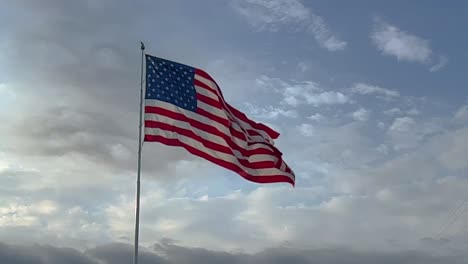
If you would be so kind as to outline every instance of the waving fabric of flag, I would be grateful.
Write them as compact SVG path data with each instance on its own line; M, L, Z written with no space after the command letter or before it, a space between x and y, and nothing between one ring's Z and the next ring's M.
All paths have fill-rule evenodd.
M274 145L274 139L278 138L279 133L263 124L252 121L243 113L233 107L226 102L217 83L205 71L182 64L152 56L146 54L146 81L144 127L144 141L149 142L158 142L172 146L181 146L191 153L237 173L249 181L260 183L287 182L295 185L295 177L294 173L282 158L282 154Z

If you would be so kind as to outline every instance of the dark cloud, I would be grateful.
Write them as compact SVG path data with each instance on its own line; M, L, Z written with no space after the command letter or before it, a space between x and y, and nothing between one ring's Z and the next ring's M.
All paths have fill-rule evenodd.
M128 244L110 244L108 245L99 246L97 247L86 251L86 254L91 256L107 264L124 264L133 263L133 246ZM153 252L147 251L149 250L140 249L139 254L139 263L144 264L166 264L173 263L160 256Z
M430 246L438 247L447 245L448 244L452 241L451 240L446 238L441 238L435 239L431 237L425 237L421 239L421 242Z
M204 65L216 72L217 79L225 80L227 95L239 101L246 97L245 90L253 85L242 80L247 72L253 80L252 70L261 67L253 66L246 68L247 63L232 52L220 56L219 50L226 49L226 43L218 46L219 36L213 32L206 32L201 28L204 22L202 18L193 23L183 10L191 10L191 4L184 1L171 1L166 3L144 0L134 2L102 0L90 1L83 0L71 1L46 0L39 3L21 0L4 4L8 8L0 10L0 16L4 15L9 24L0 36L0 58L8 83L16 89L15 117L8 126L4 121L0 126L0 137L5 130L9 140L1 146L3 151L21 156L26 164L29 157L41 157L45 160L57 159L77 155L91 161L96 173L132 173L136 171L140 69L139 40L146 41L147 52L191 64ZM165 147L160 144L146 144L143 151L143 169L145 175L167 181L186 177L187 172L178 172L179 161L198 161L202 160L181 149ZM205 175L201 165L192 174ZM69 171L63 171L63 177L72 177ZM235 76L226 79L221 76ZM199 164L208 164L205 160ZM226 28L219 28L223 33Z
M174 20L174 13L181 13L180 4L187 8L188 2L174 1L166 3L143 0L134 2L101 0L93 1L80 0L68 1L46 0L39 3L21 0L6 4L7 9L0 11L1 15L8 16L9 27L0 38L0 47L8 52L2 53L2 64L13 81L26 83L35 82L35 87L27 86L25 90L35 93L38 98L46 91L63 94L76 93L81 97L74 100L90 100L105 104L101 107L112 106L136 112L138 104L138 95L140 60L139 41L146 41L149 53L155 52L164 57L184 58L184 62L189 63L194 56L204 58L201 51L217 49L214 43L204 49L202 44L210 44L212 39L196 33L196 26L188 22L186 17L182 13ZM200 46L194 47L187 39L193 42L199 41ZM45 86L38 90L40 83ZM197 61L210 61L206 58ZM174 32L179 33L175 37Z
M92 259L88 256L74 249L66 248L60 248L43 245L22 246L10 245L0 243L0 257L1 263L8 264L66 264L64 263L73 264L98 264L98 261Z
M188 1L58 0L29 1L25 0L1 0L0 19L5 24L0 35L0 56L2 75L9 76L3 81L16 94L10 122L0 122L0 154L4 151L30 172L6 164L7 170L0 171L0 201L5 201L7 216L20 224L21 216L34 218L34 226L16 231L7 225L0 228L0 236L6 241L34 241L70 245L68 236L97 243L113 241L113 236L132 237L107 223L114 221L127 228L125 217L132 220L137 149L139 82L139 40L145 40L149 53L206 67L222 84L229 98L278 107L281 93L272 96L276 84L256 92L255 79L262 73L275 77L281 69L275 55L274 64L266 65L264 55L254 43L239 37L227 21L206 27L225 13L210 1L210 10L203 10L205 16L197 16L206 5ZM299 117L316 113L326 116L326 126L306 120L303 128L313 128L307 138L294 129L296 120L277 120L276 125L284 129L279 145L298 174L298 188L291 192L276 192L264 199L259 191L257 201L239 199L217 202L178 200L172 198L226 192L234 183L211 180L226 172L181 150L156 144L145 144L143 155L144 184L142 192L153 193L164 189L168 196L151 202L156 210L143 209L146 221L141 230L153 238L168 232L154 227L165 219L185 224L173 233L189 245L205 246L210 239L225 249L239 244L246 248L262 248L283 239L291 239L296 245L316 241L365 247L403 249L439 227L454 201L463 198L468 183L464 177L449 179L441 166L460 174L466 170L466 130L447 134L447 140L436 139L441 146L414 149L413 153L394 158L378 151L380 142L393 155L392 146L405 139L422 144L418 137L390 137L383 131L373 131L372 124L350 123L343 118L348 109L328 108L298 110ZM159 244L157 253L143 252L141 258L150 263L220 263L461 263L459 257L434 257L418 252L392 254L364 253L338 249L301 251L284 248L268 250L252 255L183 247L164 242ZM131 246L111 244L83 252L40 246L1 246L6 257L27 263L32 258L36 264L62 260L57 255L74 255L77 259L94 263L96 258L109 263L131 260ZM33 212L21 215L22 208L8 208L17 204L32 207L38 200L52 200L58 203L57 212L46 217ZM438 126L419 125L418 117L412 117L425 139L439 132ZM455 239L449 243L425 239L420 243L434 248L440 244L464 246ZM54 222L59 230L73 229L76 233L52 240L56 235L52 229ZM325 192L319 197L301 186L321 186ZM116 214L106 215L104 210L117 204L125 200ZM192 181L167 187L164 183L182 178ZM245 48L242 54L254 61L241 59L233 45ZM75 206L84 212L80 217L67 211ZM239 188L259 188L243 182L237 177ZM77 222L83 220L93 228L81 230ZM158 176L157 188L145 179ZM195 188L196 177L211 177L202 182ZM465 232L460 231L460 240L466 241ZM391 126L394 117L385 124L382 129ZM132 176L121 180L121 174ZM221 30L230 36L224 39ZM218 50L224 49L222 57Z
M15 76L21 75L21 81L33 80L39 83L47 83L46 90L58 91L78 89L87 94L102 97L113 98L114 103L117 98L125 99L125 89L136 86L138 74L138 51L133 54L127 47L134 38L130 36L135 29L136 23L130 20L136 20L139 16L123 16L124 12L132 15L136 10L137 6L132 7L121 2L117 5L109 5L108 1L98 1L93 5L91 1L62 1L48 0L37 4L26 1L20 1L11 5L9 11L14 13L26 15L29 23L12 23L12 29L3 42L4 48L10 50L6 56L6 68ZM27 90L34 91L36 87L31 87Z
M4 143L4 150L26 157L58 158L70 155L80 155L102 168L114 173L132 173L136 171L137 158L138 118L137 114L123 113L110 113L90 108L81 108L70 106L55 107L29 114L15 121L14 125L5 129L10 133L11 140ZM178 161L197 160L198 158L190 155L185 151L179 148L167 147L157 143L152 143L143 149L143 172L151 177L158 177L165 180L172 180L178 177L174 171ZM170 174L175 176L171 178L165 177Z
M33 156L47 158L54 158L77 154L115 173L134 173L136 168L138 128L140 60L139 40L147 41L148 52L156 52L151 42L156 43L158 55L177 58L183 56L185 62L189 63L191 56L201 56L200 51L191 53L191 46L184 37L171 35L173 31L191 33L192 23L184 23L185 16L181 15L176 21L165 11L180 12L181 2L161 3L143 0L135 2L101 0L93 1L69 1L47 0L40 3L20 0L6 4L7 8L0 11L0 15L5 15L10 25L0 37L0 49L7 52L0 52L0 58L9 80L18 90L14 119L11 125L0 124L10 139L1 149L26 157ZM173 180L179 177L176 171L178 161L200 160L181 149L165 147L159 144L144 148L143 169L145 174L165 180ZM170 27L162 23L153 23L159 21L171 21ZM191 38L196 41L202 36ZM202 39L209 44L209 39Z
M248 263L249 255L244 254L240 253L232 253L220 251L216 251L200 248L190 248L174 245L176 244L162 242L154 245L154 249L155 251L167 256L171 263L234 263Z
M382 263L387 264L458 264L465 263L468 259L467 255L437 256L422 252L394 252L390 253L374 252L360 252L341 248L304 250L282 247L268 249L255 254L249 254L234 252L213 251L201 248L189 248L163 242L155 245L153 250L141 248L139 258L141 264L188 264L192 263L259 264L293 263L298 264L366 264ZM99 246L82 252L71 248L62 248L44 245L9 245L0 243L0 255L1 263L10 264L93 264L101 263L112 264L132 263L133 247L128 244L111 244Z

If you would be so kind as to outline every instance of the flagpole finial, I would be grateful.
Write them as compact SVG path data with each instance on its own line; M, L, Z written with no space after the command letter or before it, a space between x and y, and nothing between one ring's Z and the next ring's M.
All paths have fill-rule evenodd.
M141 50L145 50L145 46L143 42L139 42L141 43Z

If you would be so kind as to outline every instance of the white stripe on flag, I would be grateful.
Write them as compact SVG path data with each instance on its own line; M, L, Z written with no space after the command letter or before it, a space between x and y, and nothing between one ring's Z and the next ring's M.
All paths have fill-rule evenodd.
M237 117L232 113L228 110L226 103L222 100L221 101L221 102L228 113L232 116L231 118L237 121L240 125L246 129L253 130L257 132L265 138L270 144L274 145L274 142L270 137L264 130L253 128L251 125ZM220 98L222 98L218 87L214 82L199 75L195 74L195 79L196 79L218 92L219 99ZM226 116L226 112L222 115Z
M206 132L208 131L198 129L190 125L189 123L175 119L165 116L152 114L150 119L144 119L147 120L156 121L174 126L178 128L188 130L193 132L205 140L211 142L215 143L224 147L229 148L232 152L237 158L247 160L251 162L264 161L273 161L277 162L278 158L272 155L256 155L246 156L237 150L231 148L231 147L222 137ZM238 146L238 147L247 151L251 149L246 145L244 146ZM148 127L150 128L145 128L145 134L147 134L146 131L151 131L152 128Z
M240 168L245 172L253 176L271 176L282 175L287 177L294 181L294 176L284 171L282 171L276 168L258 169L247 168L240 163L235 156L217 151L207 148L200 142L194 139L179 134L175 132L165 130L157 128L145 128L145 135L154 135L161 136L167 139L175 139L196 149L205 153L210 156L232 164L234 164Z
M163 101L150 99L145 99L145 105L148 106L162 107L175 113L180 113L190 118L201 122L218 128L217 124L224 127L225 134L232 137L231 133L227 132L227 127L202 115L184 109ZM254 143L256 142L261 143L272 144L264 138L260 136L251 136L236 123L231 122L231 126L237 131L245 135L249 143ZM198 107L227 121L227 117L224 112L217 108L211 106L200 101L198 101ZM272 151L272 149L264 144L260 144L266 148ZM224 116L220 115L224 114Z
M219 100L218 96L205 88L195 85L196 92L212 99L219 102Z

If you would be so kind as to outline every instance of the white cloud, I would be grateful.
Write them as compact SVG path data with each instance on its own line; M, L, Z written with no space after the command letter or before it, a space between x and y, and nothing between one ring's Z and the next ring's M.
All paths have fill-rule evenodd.
M1 105L10 109L14 102L14 101L17 97L17 92L14 91L14 87L11 87L11 85L7 85L6 83L1 83L0 81L0 105ZM0 111L0 115L4 114L5 116L9 116L4 113L9 111L2 111L1 113Z
M278 78L273 78L265 75L261 75L255 79L255 86L260 90L268 92L274 91L275 92L281 92L283 87L290 85Z
M299 62L298 65L299 70L304 73L305 72L309 69L309 66L304 62Z
M421 112L417 109L415 108L413 108L408 111L406 112L410 115L417 115Z
M263 0L245 0L243 1L235 1L234 4L235 10L242 15L255 27L260 30L266 29L276 31L279 25L287 23L304 23L309 17L309 11L301 2L293 0L292 1L286 0L277 0L273 1Z
M318 122L326 118L321 114L319 113L316 113L312 115L306 118L309 118L307 119L313 120Z
M404 111L397 107L396 107L383 111L384 114L388 116L402 115L405 114L413 116L416 116L420 114L420 111L414 108L407 110Z
M375 94L383 95L387 97L398 97L400 96L399 92L392 90L387 89L377 86L367 84L363 83L355 83L351 89L352 92L355 93L364 95Z
M44 200L39 202L35 205L35 206L34 210L39 213L45 215L53 213L58 210L58 204L54 201L48 200Z
M440 153L439 157L439 161L447 168L453 170L460 170L468 168L468 159L466 159L466 152L468 148L468 128L463 128L465 129L460 129L451 133L449 137L442 138L440 142L443 142L444 147L444 151Z
M290 110L281 109L283 108L278 108L273 106L261 107L248 103L246 105L249 113L254 117L260 119L266 119L275 120L282 116L283 117L294 118L298 117L298 115L297 111L289 109Z
M420 120L416 120L408 116L395 118L388 130L388 134L392 140L395 150L401 150L410 149L418 146L423 140L436 135L444 131L443 122L442 120L438 119Z
M371 35L371 38L374 44L383 54L394 56L399 60L422 63L426 63L429 62L432 55L432 50L428 40L424 39L401 30L393 25L380 21L375 26L374 30Z
M335 51L344 50L348 43L342 40L332 33L330 31L325 23L323 18L317 15L313 14L312 13L311 18L312 23L309 24L309 29L313 34L317 42L323 47L331 51Z
M389 116L401 114L403 112L398 108L391 108L393 109L385 110L384 113L385 115L389 115Z
M392 141L394 150L398 151L410 149L416 147L421 139L421 134L419 134L419 130L417 129L415 120L410 117L400 117L395 119L388 129L388 134Z
M130 150L125 146L119 143L118 144L114 144L108 148L110 149L109 151L111 155L112 156L117 160L126 160L130 159L132 154Z
M386 155L388 154L389 150L388 146L387 146L384 144L380 144L377 148L378 151Z
M465 106L460 107L457 111L454 116L455 120L464 121L468 120L468 105L463 105Z
M381 121L380 120L377 124L377 127L380 129L385 129L385 123Z
M305 95L307 103L316 106L324 105L341 104L347 103L349 99L343 94L339 92L333 91L322 92L324 93L314 94L309 94Z
M0 228L3 226L20 226L24 227L29 226L35 226L40 224L40 219L45 218L50 215L57 211L59 205L55 202L50 200L44 200L40 201L27 203L26 202L22 203L14 202L10 203L6 203L0 206Z
M407 106L409 105L401 105L398 107L394 107L383 111L382 113L387 116L394 116L403 115L416 116L420 114L420 112L418 109L414 108L403 110L402 108ZM410 100L411 102L411 99Z
M264 90L269 92L273 91L277 93L281 93L283 97L281 104L296 107L304 104L316 106L327 105L344 104L350 102L350 99L343 93L336 91L325 90L318 83L311 81L295 82L289 83L278 78L273 78L263 75L255 80L256 86ZM277 109L270 108L265 110L276 112L283 115L287 112L287 116L293 116L295 112L291 111L280 111Z
M396 57L400 61L416 62L422 64L433 64L429 70L433 72L437 71L446 66L448 62L448 58L440 54L438 62L434 64L434 53L430 45L430 41L423 38L402 30L395 26L381 20L377 20L374 26L373 32L371 34L371 39L373 43L382 54Z
M414 119L410 117L402 117L400 118L396 118L393 123L390 127L389 129L393 131L402 132L406 132L410 130L413 126L415 123Z
M283 94L284 97L283 102L289 105L293 106L297 106L301 104L309 104L314 106L327 105L340 104L344 104L348 102L349 98L345 95L340 92L332 91L325 91L316 83L308 81L309 82L305 82L288 86L284 89Z
M303 124L299 125L298 128L299 132L303 135L309 137L314 135L314 127L312 125L303 123L305 124Z
M438 63L433 65L430 69L431 72L435 72L441 69L447 65L449 60L448 59L446 56L442 55L439 57L439 61Z
M300 1L296 0L237 0L233 2L234 9L241 15L254 27L259 30L265 30L278 31L281 26L286 25L292 25L307 31L313 36L320 46L330 51L338 51L346 48L347 43L330 31L324 20L321 16L315 14Z
M368 120L370 116L370 112L367 110L363 108L361 108L352 113L352 117L357 121L366 121Z

